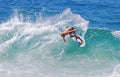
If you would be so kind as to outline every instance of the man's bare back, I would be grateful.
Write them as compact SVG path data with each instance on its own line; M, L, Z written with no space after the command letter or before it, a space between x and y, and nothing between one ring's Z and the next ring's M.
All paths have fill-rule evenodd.
M64 41L66 44L65 36L69 34L71 36L69 37L74 37L80 39L81 41L81 45L83 42L83 41L80 37L75 34L75 30L78 30L73 28L73 27L68 27L68 28L64 30L61 34L61 38L62 36Z

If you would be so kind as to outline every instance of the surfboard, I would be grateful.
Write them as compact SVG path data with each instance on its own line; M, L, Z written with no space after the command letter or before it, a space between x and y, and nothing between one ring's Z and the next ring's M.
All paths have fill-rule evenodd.
M81 45L81 40L78 38L72 37L72 39L79 45L77 46L84 47L85 45L85 41L81 36L77 35L78 36L83 40L83 43Z

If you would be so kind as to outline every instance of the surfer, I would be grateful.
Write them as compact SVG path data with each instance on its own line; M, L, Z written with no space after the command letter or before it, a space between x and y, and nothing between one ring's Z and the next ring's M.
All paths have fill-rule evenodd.
M80 37L75 34L75 30L79 30L77 29L72 28L74 27L68 27L68 28L64 30L61 34L61 38L62 36L64 41L66 44L65 36L69 34L71 38L74 37L77 39L80 39L81 41L81 45L83 42L83 41Z

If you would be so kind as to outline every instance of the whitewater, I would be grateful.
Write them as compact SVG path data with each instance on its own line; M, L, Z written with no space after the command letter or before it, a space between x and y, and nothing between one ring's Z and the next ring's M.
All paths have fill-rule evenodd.
M37 15L35 21L31 21L29 17L25 18L24 15L15 11L11 18L4 22L0 24L0 77L120 77L120 31L108 29L98 28L90 28L88 25L90 20L86 20L78 14L72 13L71 9L68 8L61 13L57 14L53 16L45 17L40 16L42 15ZM71 38L67 37L67 44L64 44L64 43L60 35L61 32L69 26L72 26L76 28L79 27L81 31L77 31L78 34L84 38L86 43L85 47L82 48L78 46L77 45Z

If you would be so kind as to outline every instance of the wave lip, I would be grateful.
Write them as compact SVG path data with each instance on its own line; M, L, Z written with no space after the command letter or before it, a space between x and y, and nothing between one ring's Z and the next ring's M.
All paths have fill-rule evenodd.
M113 31L112 33L114 37L118 38L119 40L120 38L120 31Z

